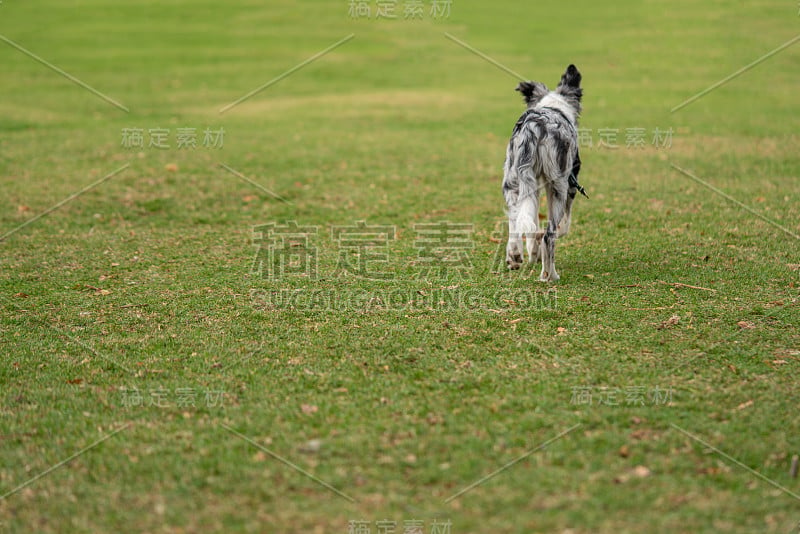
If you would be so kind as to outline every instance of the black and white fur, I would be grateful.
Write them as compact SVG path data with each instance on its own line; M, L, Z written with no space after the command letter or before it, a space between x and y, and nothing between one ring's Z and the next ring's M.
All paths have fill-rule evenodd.
M541 281L555 281L559 279L554 261L556 239L569 231L572 203L578 190L577 177L580 167L578 148L577 123L581 110L581 75L574 65L569 65L555 90L550 92L541 82L521 82L517 88L522 94L528 107L516 123L508 146L504 167L503 192L509 216L509 237L506 262L509 269L519 269L523 260L522 240L524 235L529 262L542 261ZM548 203L548 223L546 229L538 228L539 190L545 189Z

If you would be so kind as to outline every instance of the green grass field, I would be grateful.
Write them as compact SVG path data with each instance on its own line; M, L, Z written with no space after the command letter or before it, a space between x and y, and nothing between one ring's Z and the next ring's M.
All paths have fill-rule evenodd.
M510 2L366 2L368 17L345 0L270 2L6 2L0 11L0 532L279 532L425 534L568 532L800 532L800 478L790 476L791 457L800 454L797 376L800 369L800 46L797 2L687 2ZM577 198L571 234L558 241L558 284L537 283L538 266L509 274L497 260L505 240L500 182L505 143L523 107L512 72L553 85L570 62L583 72L582 181L591 199ZM440 239L446 258L420 238Z

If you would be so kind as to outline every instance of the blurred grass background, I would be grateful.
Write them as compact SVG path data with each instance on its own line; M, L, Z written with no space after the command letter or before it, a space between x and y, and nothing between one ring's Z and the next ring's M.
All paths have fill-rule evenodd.
M454 2L448 17L433 18L428 1L421 20L387 19L349 17L349 2L2 2L0 34L129 108L121 111L6 43L0 43L0 233L15 231L0 243L0 411L0 526L10 532L206 531L347 532L351 521L406 521L451 520L451 532L788 532L797 525L797 481L787 475L791 456L800 452L795 404L798 357L798 145L798 47L790 46L673 114L669 110L797 36L797 6L791 2L627 2L606 6L592 2ZM398 288L415 294L452 286L488 294L507 287L545 294L528 274L495 273L491 261L502 242L501 169L507 137L522 108L513 77L445 37L446 32L526 77L554 86L567 64L576 63L585 79L583 127L594 142L582 148L582 178L591 198L578 200L571 234L559 242L557 308L302 311L260 309L248 291L294 286L265 282L252 273L254 225L291 220L320 227L322 280L304 286L340 292ZM440 220L474 225L473 274L465 280L414 280L414 224ZM328 229L357 221L398 227L391 284L334 275L337 258ZM120 145L124 128L168 128L170 149L128 149ZM353 39L227 112L219 110L352 33ZM574 430L455 500L448 497L576 425ZM37 222L15 228L127 163L129 168ZM127 429L18 491L20 485L119 428ZM272 451L353 498L349 502L264 451ZM761 480L672 425L692 433L775 482ZM197 149L176 148L177 128L197 128ZM671 167L676 164L769 220L765 220ZM223 148L201 146L204 129L225 130ZM645 129L645 147L625 147L627 129ZM220 167L221 162L290 202L283 202ZM645 388L645 405L624 403L625 390ZM673 131L669 146L652 146L654 130ZM616 148L598 145L601 129L617 133ZM577 387L595 393L591 405L575 402ZM177 390L194 391L195 405L179 405ZM125 406L134 387L144 395L144 406ZM653 402L655 388L672 390L668 403ZM225 402L210 407L204 395L220 390ZM166 407L152 405L157 391L167 391ZM616 389L617 405L599 402Z

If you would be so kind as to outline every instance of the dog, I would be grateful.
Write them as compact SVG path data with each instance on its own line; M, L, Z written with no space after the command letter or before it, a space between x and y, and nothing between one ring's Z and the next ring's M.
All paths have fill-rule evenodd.
M577 181L581 163L578 148L577 123L582 110L581 103L583 92L581 85L582 75L572 63L567 68L555 90L551 91L542 83L533 81L521 82L516 89L523 95L527 108L515 125L507 148L502 186L509 219L509 238L506 250L506 262L509 269L520 269L523 259L522 241L524 236L529 261L535 264L541 257L542 268L539 280L552 283L560 278L555 268L555 246L557 238L569 232L572 204L577 192L586 193ZM538 228L539 192L545 190L548 203L548 221L545 229Z

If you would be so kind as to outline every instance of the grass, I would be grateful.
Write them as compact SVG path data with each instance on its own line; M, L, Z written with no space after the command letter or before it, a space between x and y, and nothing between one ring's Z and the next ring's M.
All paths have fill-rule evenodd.
M516 2L458 3L447 18L412 20L389 20L351 19L347 3L141 2L131 6L86 0L70 3L0 3L0 33L129 108L126 113L2 42L3 77L0 81L0 233L13 232L0 242L0 526L8 532L200 532L346 532L360 521L376 533L382 520L395 521L397 533L421 519L425 532L798 532L798 479L789 475L790 458L800 452L797 406L800 184L797 46L790 46L673 114L672 108L798 35L796 6L786 2L729 3L629 2L611 9L596 3L547 4L523 10ZM582 148L582 179L591 199L577 199L572 232L558 243L560 281L552 287L535 282L536 269L507 274L495 260L503 242L500 172L507 136L522 107L511 76L447 38L445 31L517 72L552 85L570 61L583 71L586 95L582 123L593 143ZM254 226L288 221L316 229L317 276L263 277L254 271ZM342 273L332 228L362 221L397 233L383 243L386 262L367 263L385 278ZM470 225L464 269L424 275L414 225L444 222ZM169 149L122 147L122 128L170 128ZM356 37L221 115L218 110L350 34ZM125 170L23 228L17 227L126 164ZM197 149L175 147L177 128L196 128ZM225 129L223 148L202 147L204 129ZM630 128L645 129L645 147L624 146ZM671 143L653 147L654 130L672 131ZM598 145L602 133L616 136L617 149Z

